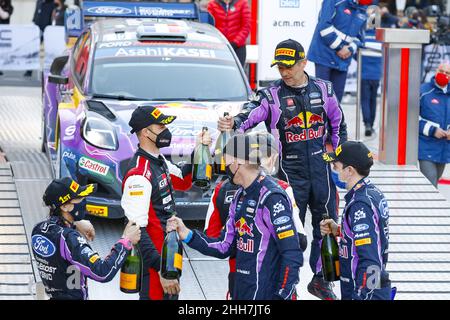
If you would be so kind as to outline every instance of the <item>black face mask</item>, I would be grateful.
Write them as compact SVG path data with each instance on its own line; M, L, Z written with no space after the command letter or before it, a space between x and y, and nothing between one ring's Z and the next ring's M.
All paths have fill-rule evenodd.
M239 169L239 165L238 164L238 168L235 173L232 172L230 168L230 165L229 165L224 169L226 169L226 173L228 177L230 182L232 185L236 185L236 182L235 184L233 180L235 176L235 175Z
M74 221L79 221L84 219L86 215L86 198L79 203L78 204L74 204L74 208L70 213L74 219Z
M154 132L149 129L149 130L157 136L155 144L157 148L162 148L170 146L172 137L172 135L169 129L167 128L157 135Z

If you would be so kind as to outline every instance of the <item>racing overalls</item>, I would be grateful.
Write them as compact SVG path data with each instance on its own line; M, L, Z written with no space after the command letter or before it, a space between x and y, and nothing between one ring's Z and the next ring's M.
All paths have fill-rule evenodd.
M116 274L120 269L131 249L124 239L119 240L112 248L110 254L104 259L100 258L97 252L93 250L82 235L74 229L65 225L61 217L57 216L51 216L50 218L38 224L33 228L32 235L32 246L34 255L39 273L45 287L46 294L52 299L88 300L88 296L87 277L99 282L108 282L113 279Z
M345 196L346 205L343 212L341 224L341 234L339 239L341 272L341 299L346 300L373 300L377 299L391 300L391 285L386 268L388 260L389 218L389 208L384 195L366 178L359 181Z
M161 252L166 232L166 222L171 217L172 211L175 207L174 189L183 191L189 189L192 184L191 174L192 166L187 164L181 169L170 162L162 155L152 155L139 148L129 165L129 169L122 183L122 189L123 193L121 203L125 213L130 213L134 215L147 215L148 219L146 227L141 228L141 239L138 244L143 260L144 269L140 296L140 300L159 300L170 297L164 295L159 276Z
M212 256L223 259L228 257L235 252L235 264L236 270L232 300L260 300L283 299L295 299L296 295L295 287L299 280L299 270L303 263L303 257L293 219L292 212L292 205L287 194L272 177L259 175L247 189L239 188L230 206L228 218L219 238L211 238L196 230L187 245L206 255Z
M268 87L257 92L257 100L244 105L243 112L234 117L234 128L244 131L251 129L260 123L265 122L267 130L279 139L280 169L277 176L292 186L296 203L299 208L301 220L304 226L306 211L308 205L312 214L313 240L311 245L310 266L314 274L320 274L321 270L316 266L320 256L319 242L321 238L320 223L323 214L327 213L332 219L336 220L337 203L337 195L336 188L331 176L329 164L322 161L322 154L325 150L326 143L329 139L334 150L347 139L347 131L343 112L335 96L330 82L308 76L308 84L301 88L293 88L286 85L282 80L278 80Z

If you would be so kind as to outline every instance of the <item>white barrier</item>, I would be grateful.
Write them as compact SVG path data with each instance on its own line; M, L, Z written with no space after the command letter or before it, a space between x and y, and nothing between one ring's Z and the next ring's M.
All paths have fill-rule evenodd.
M65 30L64 26L47 26L44 31L44 47L45 53L44 66L44 70L49 69L54 59L58 56L62 55L66 49L65 36Z
M268 1L260 1L258 16L258 59L258 81L271 81L279 78L279 74L276 68L270 68L276 45L280 42L289 38L296 40L301 43L305 50L308 51L318 19L318 15L321 8L322 0L309 0L305 1L295 0L272 0ZM308 63L305 71L314 76L314 63Z
M40 29L35 25L0 25L0 70L10 70L14 71L27 70L41 70L39 52L40 54Z

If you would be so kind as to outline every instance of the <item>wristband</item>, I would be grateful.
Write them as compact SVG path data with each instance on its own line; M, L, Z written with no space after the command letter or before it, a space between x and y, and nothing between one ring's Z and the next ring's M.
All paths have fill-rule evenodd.
M131 250L133 246L131 240L130 240L127 238L122 238L117 242L120 243L128 250Z
M183 241L182 239L183 243L187 243L186 244L190 242L193 236L193 232L194 231L190 230L188 235Z

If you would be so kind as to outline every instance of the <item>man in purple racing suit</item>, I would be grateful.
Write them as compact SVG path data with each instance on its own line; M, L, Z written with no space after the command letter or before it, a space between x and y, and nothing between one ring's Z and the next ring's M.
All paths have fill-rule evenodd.
M280 143L280 168L278 172L279 178L289 183L293 189L295 199L300 211L300 217L304 225L306 212L308 205L312 215L313 239L311 246L310 266L314 274L313 278L307 288L310 293L322 299L336 299L330 284L324 281L318 261L320 257L319 243L321 236L319 224L325 212L336 221L337 196L336 188L331 176L330 166L322 160L321 154L326 150L326 144L330 141L333 151L339 145L347 140L347 132L343 113L330 82L311 77L304 70L307 62L305 52L301 44L294 40L289 39L279 43L276 48L272 66L277 65L282 79L276 81L267 87L258 91L256 100L245 105L243 111L234 117L229 116L220 118L218 124L218 129L222 131L233 128L239 131L244 132L264 122L268 131L278 138Z

